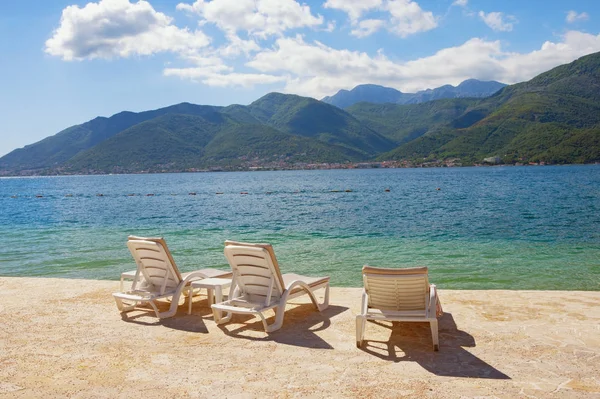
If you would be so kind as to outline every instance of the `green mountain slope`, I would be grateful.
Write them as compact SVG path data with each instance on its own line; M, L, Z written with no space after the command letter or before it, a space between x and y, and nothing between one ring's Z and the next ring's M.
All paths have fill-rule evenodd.
M268 126L260 125L231 125L221 130L205 148L205 155L202 161L206 166L222 164L239 164L243 161L252 160L268 163L281 161L292 162L335 162L356 161L362 159L361 154L343 147L332 146L307 138L284 133Z
M0 159L0 169L13 170L40 169L57 167L81 152L91 148L107 139L124 130L139 123L167 114L175 114L204 115L208 113L213 113L221 107L196 105L185 103L179 104L155 110L136 113L125 111L114 115L109 118L98 117L88 122L68 128L52 136L46 138L38 142L13 151Z
M249 106L233 105L226 107L202 106L184 103L161 109L139 113L124 112L108 118L97 118L92 121L72 127L32 145L15 151L0 159L0 174L9 171L16 173L27 170L39 173L88 173L106 171L178 170L236 163L232 160L248 160L249 153L265 162L273 162L277 159L284 159L288 162L331 162L362 161L395 147L395 143L373 131L344 111L313 99L274 93L265 96Z
M393 148L397 145L393 141L370 129L348 113L334 106L309 98L292 95L286 95L278 93L270 93L249 105L250 112L259 120L281 131L300 136L314 138L322 142L338 146L346 147L350 150L361 153L366 157L374 155Z
M348 107L346 111L375 131L399 144L407 142L419 137L437 127L450 122L463 114L468 107L477 103L475 99L446 99L423 103L407 105L388 104L359 103Z
M380 157L380 159L443 158L459 157L467 162L480 162L484 157L497 156L507 163L534 161L542 161L552 163L591 162L600 160L600 150L596 144L600 133L600 54L592 54L566 65L560 66L538 76L530 81L510 86L470 107L460 116L451 122L430 131L424 135ZM574 150L576 143L587 146L585 150Z
M92 148L79 154L66 163L62 169L67 172L109 173L177 171L222 166L233 167L242 165L250 166L256 163L262 164L282 162L341 162L361 159L361 154L342 147L331 146L311 139L280 132L268 126L257 124L240 124L226 113L215 112L202 117L189 115L169 114L141 123L123 131Z
M70 171L105 172L126 172L146 170L171 170L196 167L200 164L200 160L204 154L204 147L211 141L223 124L227 123L222 114L216 113L204 117L175 114L164 115L136 125L117 134L85 152L80 153L65 164L65 168Z

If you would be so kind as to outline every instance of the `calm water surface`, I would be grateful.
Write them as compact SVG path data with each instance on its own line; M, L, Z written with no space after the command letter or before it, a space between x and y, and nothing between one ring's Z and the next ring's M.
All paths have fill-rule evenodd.
M224 239L273 243L283 271L332 276L333 286L362 286L360 270L363 264L387 267L429 265L431 278L441 289L533 289L600 290L600 166L583 166L346 170L47 177L31 178L0 178L0 276L45 276L102 279L118 279L119 273L136 267L125 245L127 234L165 236L181 270L188 271L203 267L228 267L222 253Z

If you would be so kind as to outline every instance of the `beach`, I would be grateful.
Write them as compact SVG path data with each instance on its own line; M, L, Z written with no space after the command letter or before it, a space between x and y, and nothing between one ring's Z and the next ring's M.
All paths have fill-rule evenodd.
M361 289L332 287L329 308L319 314L305 295L287 305L283 329L271 334L265 334L259 319L237 315L230 323L220 326L215 325L205 295L195 297L191 316L187 314L187 303L181 305L175 317L159 320L153 312L135 311L121 317L110 294L120 287L117 281L44 278L0 277L0 397L71 397L75 398L156 397L404 397L458 398L463 397L496 398L600 398L600 292L556 291L495 291L439 290L445 313L439 320L440 352L433 352L428 323L367 323L366 345L358 350L355 343L355 317L359 310Z

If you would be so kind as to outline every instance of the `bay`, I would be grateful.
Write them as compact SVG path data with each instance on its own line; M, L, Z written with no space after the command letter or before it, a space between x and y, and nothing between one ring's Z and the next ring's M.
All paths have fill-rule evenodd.
M127 234L165 237L180 269L187 271L207 267L228 267L222 252L225 239L273 244L283 271L312 275L330 275L333 286L362 286L360 268L365 264L384 267L429 266L431 279L442 289L529 289L600 290L600 165L572 166L405 169L375 169L207 173L0 178L0 276L39 276L117 280L121 272L136 267L125 245Z

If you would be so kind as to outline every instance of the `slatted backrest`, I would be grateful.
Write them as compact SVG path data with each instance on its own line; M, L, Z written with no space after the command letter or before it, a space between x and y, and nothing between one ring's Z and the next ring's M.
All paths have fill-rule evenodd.
M170 259L166 247L159 242L145 240L129 239L127 245L136 262L138 269L138 273L142 275L147 285L150 285L144 290L158 292L162 294L175 289L180 284L181 280L180 274L176 270ZM133 289L137 289L134 285Z
M164 238L160 237L142 237L130 235L127 240L148 241L154 242L162 246L173 268L174 272L179 280L183 279L179 270L175 262Z
M280 298L283 293L284 287L282 278L278 267L276 267L271 254L267 249L261 246L238 245L234 245L228 242L225 247L224 253L233 271L233 281L239 288L249 301L267 305Z
M427 310L429 292L428 273L427 267L400 269L395 269L377 268L369 266L363 266L363 276L364 286L369 298L368 307L384 310L403 311L423 311Z

